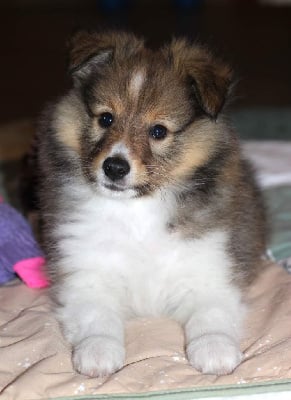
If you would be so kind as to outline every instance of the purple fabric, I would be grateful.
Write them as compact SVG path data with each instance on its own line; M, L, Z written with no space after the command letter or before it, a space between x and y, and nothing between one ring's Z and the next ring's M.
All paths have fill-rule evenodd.
M0 284L12 279L15 276L13 272L13 266L19 261L29 258L44 256L33 236L32 230L30 226L23 216L19 212L9 205L5 203L0 203Z

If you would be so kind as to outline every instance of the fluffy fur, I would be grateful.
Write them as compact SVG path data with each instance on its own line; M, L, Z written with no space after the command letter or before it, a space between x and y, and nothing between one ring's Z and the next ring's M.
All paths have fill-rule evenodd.
M56 305L55 311L66 338L72 344L74 368L78 371L91 377L111 374L123 366L125 354L123 341L125 321L131 317L164 315L178 320L185 328L186 349L190 363L205 374L229 374L242 360L239 344L245 307L242 300L243 288L253 280L258 271L265 243L264 213L259 192L254 182L249 164L242 159L236 135L223 120L221 112L232 82L232 73L229 67L216 60L203 48L178 39L155 52L145 47L143 41L130 34L109 32L105 34L79 33L72 39L70 69L74 84L71 90L45 113L40 136L39 162L42 179L41 202L46 247L49 259L48 270L53 286L52 292ZM127 161L130 171L117 181L106 175L104 161L116 157ZM152 131L157 125L166 128L165 136L156 139ZM107 128L102 123L103 113L110 113L113 119Z

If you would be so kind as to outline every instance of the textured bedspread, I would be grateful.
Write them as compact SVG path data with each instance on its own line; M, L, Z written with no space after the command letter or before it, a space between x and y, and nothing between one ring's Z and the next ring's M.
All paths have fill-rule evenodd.
M248 317L242 347L246 358L233 374L223 377L203 376L188 365L184 351L184 339L181 327L172 320L155 320L143 319L130 322L127 327L126 343L127 355L126 366L111 377L106 379L88 378L73 372L70 357L70 349L63 339L57 324L49 310L49 301L45 290L34 291L21 284L0 288L0 396L3 400L18 399L25 400L55 398L61 396L68 396L92 395L125 393L129 395L135 393L158 391L157 395L166 390L182 390L183 398L195 398L195 393L211 395L218 385L234 385L229 388L235 391L252 384L257 385L266 382L280 381L286 384L286 379L291 379L291 277L280 266L266 266L266 270L251 288L247 297L251 310Z

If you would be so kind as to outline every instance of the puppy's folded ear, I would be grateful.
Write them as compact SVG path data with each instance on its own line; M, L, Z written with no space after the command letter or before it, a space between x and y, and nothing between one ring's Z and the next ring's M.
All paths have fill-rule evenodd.
M220 61L215 59L205 48L189 44L185 39L180 40L174 40L165 50L168 58L178 73L187 81L191 88L202 111L210 117L215 119L221 110L229 93L233 77L233 73L230 67Z
M113 44L109 37L103 37L95 33L91 33L84 31L79 31L69 40L69 71L75 81L77 82L85 80L94 70L98 70L101 66L109 62L113 54Z
M143 48L143 41L138 39L133 35L123 32L116 32L114 31L102 33L84 31L80 31L73 35L69 43L69 71L72 75L74 80L78 82L85 80L91 73L100 71L101 68L123 57L129 57Z

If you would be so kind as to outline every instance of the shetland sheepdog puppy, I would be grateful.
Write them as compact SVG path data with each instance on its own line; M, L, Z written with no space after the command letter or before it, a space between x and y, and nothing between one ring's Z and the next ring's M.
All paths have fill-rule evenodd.
M72 362L76 372L93 377L108 376L123 367L125 358L124 325L129 318L163 316L172 318L182 324L185 334L185 348L190 364L204 374L230 374L242 360L240 341L245 310L243 293L260 269L260 259L265 247L265 216L260 194L254 181L252 170L242 156L237 136L222 117L223 106L229 96L232 83L232 70L203 47L178 38L156 51L146 47L143 41L131 34L120 32L79 32L71 39L69 68L73 83L69 92L43 114L39 137L40 143L38 156L41 180L41 206L48 263L47 269L51 282L56 315L65 337L72 347Z

